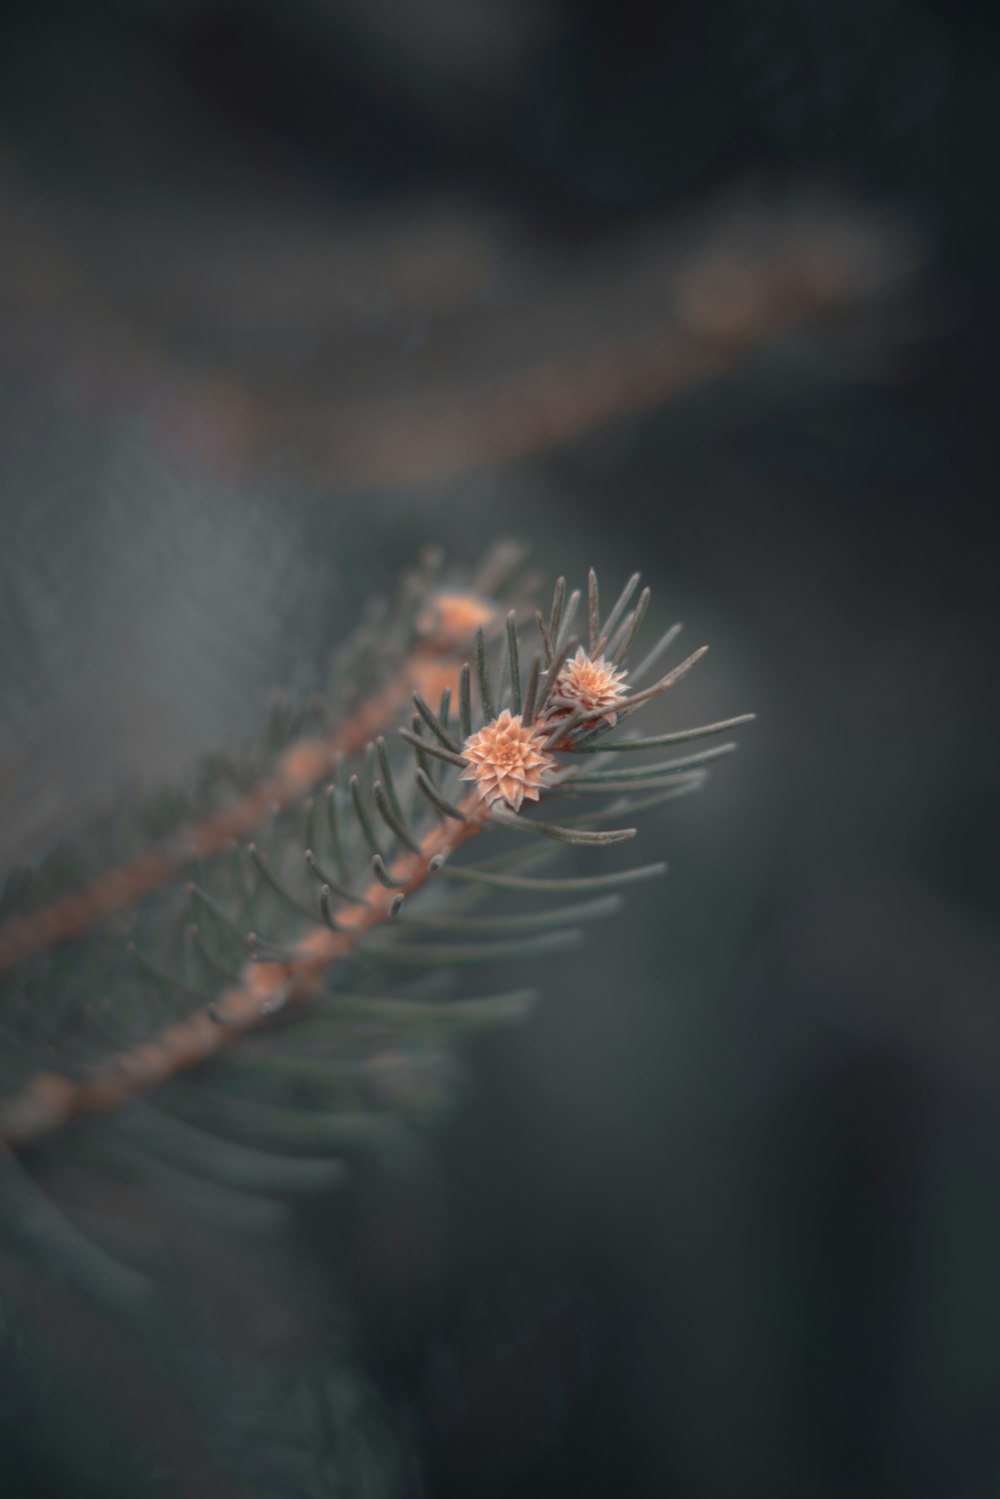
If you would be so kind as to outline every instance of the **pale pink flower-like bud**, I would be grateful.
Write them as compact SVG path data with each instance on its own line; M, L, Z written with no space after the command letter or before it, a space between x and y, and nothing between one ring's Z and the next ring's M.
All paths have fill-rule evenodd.
M575 655L564 663L554 683L546 708L546 717L554 717L579 712L588 717L605 720L612 727L617 721L616 706L628 696L628 689L623 685L627 670L617 670L601 656L591 660L581 645Z
M521 715L513 715L505 708L499 716L465 741L461 754L469 763L459 780L475 781L480 797L490 806L501 801L517 813L525 799L537 801L541 790L545 787L547 774L558 769L558 762L543 748L547 730L539 725L524 726Z

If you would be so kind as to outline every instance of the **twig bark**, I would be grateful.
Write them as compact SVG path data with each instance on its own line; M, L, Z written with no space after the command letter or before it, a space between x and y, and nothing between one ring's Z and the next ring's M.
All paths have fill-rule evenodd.
M416 686L424 688L430 675L457 683L458 665L420 648L413 652L406 666L361 705L354 715L325 737L298 741L284 750L272 772L250 790L201 821L186 827L167 844L101 875L77 891L59 897L36 910L9 918L0 928L0 976L35 953L82 934L137 903L176 876L194 859L208 857L257 828L270 814L296 804L328 776L336 755L354 753L394 722Z

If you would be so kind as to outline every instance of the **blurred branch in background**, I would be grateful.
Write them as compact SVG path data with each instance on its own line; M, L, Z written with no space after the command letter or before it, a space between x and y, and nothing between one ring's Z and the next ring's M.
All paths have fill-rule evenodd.
M655 408L730 371L756 350L803 326L840 356L857 336L868 376L893 348L920 256L913 237L888 216L803 189L748 189L676 220L661 214L574 249L555 245L498 214L432 200L363 212L298 207L265 224L254 216L205 214L166 220L154 214L90 209L37 196L30 205L9 167L0 179L0 227L6 251L0 303L9 351L35 377L54 368L99 410L127 404L143 410L170 449L207 453L229 473L276 465L340 488L431 484L469 470L538 455L617 419Z

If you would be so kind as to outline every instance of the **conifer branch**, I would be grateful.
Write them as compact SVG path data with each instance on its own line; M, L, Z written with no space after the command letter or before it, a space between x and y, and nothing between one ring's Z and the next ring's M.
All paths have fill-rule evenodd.
M0 1146L21 1146L45 1137L72 1120L111 1111L161 1083L210 1059L239 1039L266 1025L280 1009L317 1000L323 975L352 954L362 938L389 921L398 909L398 898L417 891L446 858L481 829L491 814L474 792L460 803L465 819L437 825L422 840L419 853L404 852L391 866L396 892L375 879L364 893L364 902L338 914L338 929L319 925L294 944L286 960L250 961L244 965L239 982L224 991L209 1009L201 1009L144 1042L114 1056L85 1081L76 1081L52 1072L40 1072L31 1079L21 1094L8 1102L0 1116Z
M454 659L454 633L438 659L456 679L458 737L450 724L451 687L444 684L436 713L418 685L412 727L398 729L413 755L394 770L388 742L378 733L352 775L329 740L297 743L284 753L267 785L267 805L252 808L273 813L277 785L284 810L303 800L305 813L280 820L255 843L215 860L205 879L155 903L128 945L133 960L123 969L110 931L12 981L11 998L60 1042L56 1051L13 1044L8 1102L0 1108L0 1151L36 1142L72 1121L114 1110L221 1053L297 1008L317 1006L306 1028L329 1021L336 1057L306 1057L272 1042L236 1052L231 1066L256 1065L287 1081L304 1075L355 1108L355 1062L373 1043L363 1012L338 1010L338 989L372 964L438 969L562 950L580 935L564 918L610 912L617 904L616 887L663 872L662 864L559 880L525 876L523 854L453 869L447 861L489 824L565 844L603 848L635 837L633 814L699 788L708 765L735 748L730 742L663 761L586 770L559 757L600 751L603 737L680 679L705 652L694 652L651 686L636 692L625 659L650 596L647 588L627 613L639 576L632 576L604 621L595 572L587 588L587 650L569 630L583 595L558 582L548 623L538 619L544 655L535 654L524 693L515 611L506 614L501 671L491 681L484 631L477 626L473 653L483 725L472 732L471 670ZM578 908L469 919L466 908L493 889L579 893L601 897ZM405 710L410 693L398 676L336 735L341 748ZM547 822L528 813L568 792L613 798L595 811ZM714 735L743 720L727 720L634 742L613 737L607 749L650 748ZM437 872L467 884L423 908L411 920L408 901ZM309 793L332 773L321 818ZM386 930L405 904L402 941ZM202 844L188 854L218 851L199 824ZM175 874L185 851L179 843L168 856L179 861L162 875ZM447 937L478 933L489 940L464 942ZM226 843L234 832L232 807L227 814ZM368 1018L378 1031L377 1002ZM79 971L88 950L93 966Z

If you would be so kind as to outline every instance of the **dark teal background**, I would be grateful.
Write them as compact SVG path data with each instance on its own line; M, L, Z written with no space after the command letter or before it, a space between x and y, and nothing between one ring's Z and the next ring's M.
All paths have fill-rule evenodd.
M274 686L313 687L363 602L433 541L470 560L497 534L524 538L545 578L598 566L609 594L637 566L654 589L651 635L677 617L711 656L654 715L660 729L757 710L702 796L656 814L641 830L642 857L669 859L669 880L631 895L624 917L595 929L581 953L537 972L545 1000L528 1027L480 1046L474 1087L409 1185L366 1167L336 1206L305 1214L290 1264L319 1268L317 1304L376 1385L429 1495L672 1495L680 1499L976 1499L1000 1492L1000 940L998 904L996 413L1000 38L992 5L843 0L403 5L24 0L0 20L0 437L5 609L0 647L4 864L32 855L127 783L169 781L202 750L249 732ZM374 483L338 477L317 449L316 389L404 404L436 381L451 390L548 356L545 288L584 265L560 337L612 343L622 332L622 244L639 257L647 236L699 235L732 194L756 213L821 199L846 227L872 212L898 235L910 277L897 300L874 296L825 326L766 340L722 377L502 463L474 456L459 472ZM0 1397L0 1427L17 1495L103 1494L116 1459L116 1389L95 1379L95 1446L60 1444L59 1399L41 1383ZM496 283L516 306L521 278L529 297L505 347L487 303ZM226 403L244 375L260 395L252 423ZM184 1493L167 1446L149 1492ZM442 312L414 313L409 277ZM374 1465L371 1493L400 1490Z

